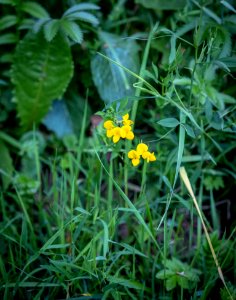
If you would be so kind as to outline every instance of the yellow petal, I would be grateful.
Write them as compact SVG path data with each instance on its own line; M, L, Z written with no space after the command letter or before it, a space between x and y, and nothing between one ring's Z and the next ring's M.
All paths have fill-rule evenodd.
M137 146L136 151L137 149L137 151L141 156L144 152L148 151L148 146L144 143L139 143Z
M120 136L121 132L121 128L119 127L115 127L113 130L113 134L119 136Z
M120 140L120 136L118 135L114 135L113 138L113 142L116 143Z
M106 133L106 135L109 139L110 138L113 136L113 129L108 129Z
M154 152L150 154L149 159L151 161L156 161L156 156L155 158Z
M134 138L134 133L131 131L129 131L126 135L126 139L131 140L135 139Z
M112 120L109 120L103 123L105 124L103 125L105 129L110 129L114 128L114 125Z
M142 153L142 158L144 159L148 159L150 157L151 153L148 151Z
M137 166L140 162L140 159L136 158L137 159L132 159L132 162L133 166Z
M134 150L130 150L128 153L128 158L132 159L136 157L136 151Z
M123 116L123 121L125 121L129 119L129 114L127 112L127 114Z
M126 126L122 126L120 132L121 137L124 138L126 137L127 133L124 127Z

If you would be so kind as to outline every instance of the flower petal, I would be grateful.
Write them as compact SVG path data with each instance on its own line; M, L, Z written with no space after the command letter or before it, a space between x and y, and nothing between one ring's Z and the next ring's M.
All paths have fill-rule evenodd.
M114 128L114 125L112 120L107 120L106 123L105 121L103 125L105 129L110 129Z
M136 158L137 159L132 159L132 162L133 166L137 166L140 162L140 159Z
M154 152L152 152L149 157L149 159L152 163L152 161L156 161L156 156L155 158Z
M132 159L136 157L136 151L134 150L130 150L128 153L128 158Z
M113 136L113 129L107 129L106 135L109 139L110 138Z
M120 140L120 136L118 135L114 135L113 138L113 142L116 143Z
M141 156L144 152L148 151L148 146L144 143L139 143L137 146L136 151L137 149L137 151Z
M131 131L129 131L126 135L126 139L131 140L135 139L134 138L134 133Z
M148 159L150 157L151 153L148 151L146 151L142 153L142 158L144 159Z

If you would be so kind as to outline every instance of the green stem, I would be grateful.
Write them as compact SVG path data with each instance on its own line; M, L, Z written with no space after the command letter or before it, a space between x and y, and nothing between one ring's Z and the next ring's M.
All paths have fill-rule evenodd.
M158 26L158 24L156 24L151 31L149 35L147 43L145 49L139 74L140 77L143 77L143 74L146 68L149 52L150 50L151 42L156 31ZM135 121L138 107L138 101L135 101L132 108L131 117L132 120ZM141 82L139 86L140 87L136 89L135 96L138 97L139 97L141 93L141 89L143 85L143 82Z

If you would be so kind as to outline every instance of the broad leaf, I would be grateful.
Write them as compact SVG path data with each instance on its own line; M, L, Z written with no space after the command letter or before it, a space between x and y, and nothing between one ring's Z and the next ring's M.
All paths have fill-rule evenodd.
M61 138L66 135L74 133L73 132L72 124L71 120L70 115L67 108L65 103L62 99L62 101L55 100L53 103L52 109L50 110L44 119L42 123L50 130L52 130L57 136L57 137Z
M58 34L51 43L47 42L42 34L36 35L30 32L19 44L16 50L12 71L12 80L15 86L15 99L17 103L17 108L21 123L25 129L31 128L34 123L38 123L47 113L52 103L53 99L61 97L65 90L73 74L73 65L69 46L63 38Z
M114 101L134 94L134 90L133 85L136 80L133 76L126 72L120 67L108 61L101 56L97 54L92 59L91 64L91 68L93 80L98 90L100 96L105 103L108 104ZM139 68L138 47L135 41L128 39L129 40L124 40L117 36L105 33L101 33L101 37L105 43L103 50L103 54L119 63L121 65L127 68L135 73L139 73Z

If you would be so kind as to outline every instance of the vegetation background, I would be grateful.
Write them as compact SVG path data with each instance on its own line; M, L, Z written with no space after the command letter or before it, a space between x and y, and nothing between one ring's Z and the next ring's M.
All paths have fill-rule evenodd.
M0 185L0 299L236 299L235 211L236 147L235 52L236 10L234 1L154 0L114 0L81 2L76 0L46 1L0 0ZM135 140L132 147L142 140L155 152L157 161L134 168L127 157L132 142L121 141L115 145L106 137L102 120L114 116L118 119L128 112L134 123Z

